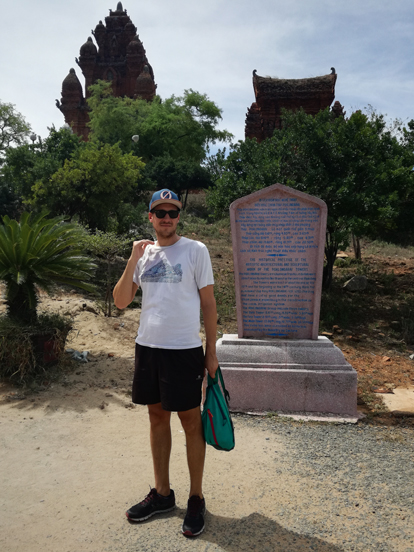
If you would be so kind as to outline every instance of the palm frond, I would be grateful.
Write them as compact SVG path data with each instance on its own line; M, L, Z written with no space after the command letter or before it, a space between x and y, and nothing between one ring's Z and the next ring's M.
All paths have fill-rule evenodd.
M16 315L20 309L25 312L26 319L34 315L37 304L36 286L46 291L50 292L56 284L64 284L77 287L91 292L96 288L88 282L97 266L79 249L79 228L72 224L64 222L63 216L47 219L47 213L42 213L35 216L25 212L21 217L20 223L5 216L0 227L0 278L6 282L6 295L9 311Z

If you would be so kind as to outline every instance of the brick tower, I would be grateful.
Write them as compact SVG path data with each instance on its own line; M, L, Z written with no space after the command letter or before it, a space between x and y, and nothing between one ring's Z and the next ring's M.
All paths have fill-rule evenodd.
M111 81L114 95L134 98L141 97L149 102L154 98L156 90L153 70L147 59L145 50L141 41L136 33L136 28L119 1L115 11L110 10L109 16L105 18L105 26L101 20L92 32L95 39L97 47L91 37L81 46L79 58L75 58L76 62L80 68L85 79L85 96L80 82L73 67L62 83L61 101L56 100L56 104L64 116L66 123L70 125L75 133L87 140L89 130L86 125L89 120L86 98L90 95L88 88L99 79Z

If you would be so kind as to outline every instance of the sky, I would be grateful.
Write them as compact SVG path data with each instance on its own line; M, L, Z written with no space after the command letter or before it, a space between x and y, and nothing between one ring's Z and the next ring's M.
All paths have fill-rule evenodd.
M221 108L223 118L219 127L233 133L235 141L244 139L245 116L247 109L255 99L252 84L252 71L256 68L258 75L282 78L306 78L329 74L334 66L338 75L334 98L342 103L348 115L369 105L390 119L398 118L406 122L414 118L414 5L412 0L269 0L210 0L206 2L191 0L124 0L123 5L135 26L154 71L158 94L164 99L172 95L180 96L186 88L205 94ZM63 116L54 101L61 98L61 85L70 68L74 67L82 85L84 80L75 58L97 24L116 9L117 0L15 0L8 2L0 0L2 15L0 19L0 101L13 104L39 136L45 137L53 124L57 129L64 124Z

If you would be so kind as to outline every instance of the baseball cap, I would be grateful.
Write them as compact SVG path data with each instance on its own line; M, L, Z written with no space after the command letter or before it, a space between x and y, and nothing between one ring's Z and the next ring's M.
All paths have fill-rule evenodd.
M165 203L171 204L176 206L180 209L182 209L182 204L179 200L177 195L169 189L161 189L163 190L156 191L153 195L151 200L149 204L149 210L153 209L157 205Z

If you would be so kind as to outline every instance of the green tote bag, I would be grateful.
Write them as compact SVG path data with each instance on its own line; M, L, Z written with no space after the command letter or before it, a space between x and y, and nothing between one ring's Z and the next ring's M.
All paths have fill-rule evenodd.
M203 430L206 443L212 446L218 450L229 451L233 449L235 445L234 430L233 424L229 412L229 403L230 397L228 392L225 387L220 367L218 367L214 380L208 374L208 384L206 392L206 397L203 408L202 417ZM220 389L219 380L221 384L222 390Z

